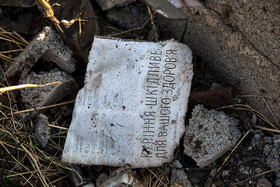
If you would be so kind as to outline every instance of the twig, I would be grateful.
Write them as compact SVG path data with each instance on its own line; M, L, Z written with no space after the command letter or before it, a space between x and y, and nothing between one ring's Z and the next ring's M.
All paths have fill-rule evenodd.
M153 15L149 6L147 4L148 14L149 12L151 22L153 29L155 37L155 41L158 42L158 40L156 28L155 23L154 25Z
M167 187L167 185L163 183L163 181L152 171L148 168L147 168L158 180L163 186Z
M261 98L267 107L269 111L273 117L277 125L280 126L280 125L274 113L273 113L271 108L263 96L259 95L242 95L239 97L256 97Z
M60 21L55 17L54 12L51 5L49 5L49 3L44 0L37 0L37 5L40 5L43 7L43 11L46 17L50 20L51 20L54 25L58 31L62 36L66 36L64 34L64 32L60 26ZM37 7L41 8L39 6Z
M202 103L211 101L215 100L215 101L220 99L222 98L228 101L232 100L234 94L233 93L232 88L228 88L230 87L226 88L225 88L217 90L211 90L199 92L191 92L190 97L189 99L190 103Z
M249 133L253 131L252 129L251 129L246 132L246 133L239 141L232 150L231 152L226 158L222 164L218 169L213 176L215 176L222 168L225 164L236 149L245 138ZM212 182L210 181L207 182L207 187L208 187L210 186Z
M135 28L120 32L115 34L110 34L106 36L114 37L112 36L117 36L128 33L133 31L140 30L144 29L144 28L150 20L150 18L148 18L144 24L140 27Z
M260 126L256 125L254 127L259 129L272 132L279 133L280 133L280 130L276 129L273 129Z
M74 103L75 101L76 100L71 100L69 101L68 101L56 104L45 106L36 108L37 111L40 110L51 108L52 108L68 104ZM32 109L28 109L20 111L14 112L13 111L13 115L20 114L28 112L36 111L35 110L33 107ZM3 120L8 118L0 118L0 120ZM10 115L12 114L8 114L6 115Z
M222 167L227 161L236 149L245 138L249 133L253 131L251 128L250 130L248 130L245 134L239 141L235 146L231 152L226 158L222 164L222 166L217 170L217 174L222 168Z
M50 127L56 128L64 130L68 130L69 129L65 127L55 126L57 125L48 124L49 128Z
M16 90L26 88L38 88L52 85L57 84L61 84L61 82L51 82L53 83L42 84L44 85L30 84L25 84L14 86L4 87L0 88L0 94L1 94L8 91Z
M231 105L218 108L216 109L219 109L232 108L236 110L242 110L249 111L256 114L259 117L264 121L274 128L277 129L279 129L262 114L256 110L251 107L252 106L241 104L233 104L235 105Z

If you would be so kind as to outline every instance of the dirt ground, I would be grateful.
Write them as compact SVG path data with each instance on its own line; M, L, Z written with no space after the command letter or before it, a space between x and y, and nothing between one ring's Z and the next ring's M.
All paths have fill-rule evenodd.
M204 41L186 38L185 33L195 37L204 37L194 30L186 29L188 24L199 30L207 32L203 26L199 27L196 21L201 20L202 24L205 17L194 18L190 21L182 20L172 20L164 17L142 2L138 1L121 7L117 6L104 11L95 0L70 1L50 0L51 10L39 3L31 0L21 4L20 0L14 4L5 4L6 2L0 0L0 87L6 87L19 84L21 79L19 75L7 77L5 73L18 56L39 32L46 26L51 26L61 37L65 45L73 51L73 56L77 61L75 71L69 74L73 77L77 85L59 101L53 101L43 107L28 103L22 97L22 92L18 90L0 93L0 152L1 186L84 186L91 183L98 187L111 174L120 168L101 166L72 166L61 162L61 158L65 140L70 123L76 95L79 89L83 87L86 68L88 61L88 53L92 43L94 35L116 37L127 39L151 41L155 42L174 38L182 43L188 44L194 52L193 62L194 66L194 74L191 94L186 121L186 126L195 105L202 104L208 109L214 109L222 111L239 120L238 127L241 133L241 138L236 146L230 150L210 165L199 169L194 160L184 154L183 139L174 154L176 162L169 163L157 168L132 169L133 174L145 186L219 186L280 186L280 126L274 120L278 114L273 115L277 108L259 108L244 96L244 87L254 87L250 81L239 82L234 79L226 80L217 73L222 70L227 71L226 67L207 54L207 52L219 56L224 55L219 51L211 50L209 46L205 44L203 50L200 44ZM42 111L48 118L48 142L44 147L36 137L36 120ZM30 69L28 73L35 72L37 77L44 72L51 72L55 69L62 70L57 64L42 57ZM172 183L172 172L177 172L177 170L184 171L190 184L178 184ZM227 15L226 5L213 6L210 1L206 1L207 5L217 11L224 10L220 15ZM273 56L273 49L266 49L265 54L273 61L279 59L279 55ZM268 90L273 96L279 95L279 91ZM258 45L262 47L265 37L257 41ZM75 182L78 170L80 181L80 185ZM174 166L177 161L183 166L179 169ZM238 19L232 18L235 22L235 28L239 25ZM222 91L230 88L232 95ZM218 90L210 97L211 90ZM260 32L267 33L266 29L260 29ZM223 48L218 46L213 43L213 47ZM263 33L258 33L256 39ZM204 97L198 94L204 92ZM232 57L239 54L232 53ZM265 93L266 89L259 91ZM218 68L219 64L223 68ZM244 68L240 64L240 69Z

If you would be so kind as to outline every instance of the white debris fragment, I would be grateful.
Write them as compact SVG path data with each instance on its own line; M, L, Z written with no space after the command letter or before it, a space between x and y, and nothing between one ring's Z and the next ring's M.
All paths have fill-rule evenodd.
M170 161L173 157L173 151L179 143L180 139L184 132L185 117L187 110L188 99L190 92L192 76L192 57L191 50L185 45L172 40L157 43L145 42L126 41L119 39L108 39L100 37L95 37L89 57L89 62L86 73L85 86L79 92L77 96L73 113L73 118L67 136L62 159L64 162L88 165L100 165L121 166L128 164L134 167L154 167Z
M116 6L123 6L127 5L136 1L137 0L97 0L97 1L100 6L102 10L107 10Z
M204 105L197 105L193 110L192 117L189 121L189 125L186 127L185 140L184 139L185 154L193 158L197 163L198 167L203 167L207 166L217 159L236 144L241 135L241 134L237 127L238 122L239 121L231 117L228 117L224 112L213 110L209 111L202 106Z

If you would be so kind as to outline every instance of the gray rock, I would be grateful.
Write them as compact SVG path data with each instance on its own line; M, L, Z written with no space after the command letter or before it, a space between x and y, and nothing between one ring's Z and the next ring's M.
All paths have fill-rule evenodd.
M280 186L280 172L278 172L280 171L276 172L276 177L275 186Z
M280 140L280 135L275 135L272 137L265 137L266 143L263 149L263 156L262 161L267 164L266 165L272 169L280 167L280 161L279 157L280 153L280 150L278 145Z
M257 134L254 135L254 140L259 141L260 141L261 135L257 133Z
M230 173L230 171L228 170L223 170L222 173L222 177L227 177Z
M174 160L172 164L172 167L177 168L183 168L182 164L178 161L180 160Z
M45 27L27 46L22 53L18 56L13 64L8 68L6 72L5 71L6 76L10 77L15 75L19 73L21 75L21 79L25 77L32 67L37 61L37 60L43 56L45 60L54 62L62 69L70 73L74 72L75 68L76 60L72 56L72 52L69 47L65 46L60 36L50 27Z
M189 180L188 181L188 177L187 175L184 171L184 170L177 169L173 169L171 172L171 185L172 185L176 184L181 186L184 187L193 187L193 186Z
M74 79L69 75L64 72L56 70L52 70L50 73L40 72L40 74L37 74L33 72L29 75L23 79L19 80L23 84L38 84L40 85L53 82L57 82L58 81L62 83L60 84L56 84L39 88L26 88L21 90L22 101L25 103L28 108L30 108L30 105L34 107L37 107L44 106L56 103L60 101L66 96L70 94L71 92L75 93L76 90L77 92L78 86Z
M204 167L210 164L217 159L236 144L241 135L237 127L238 121L232 117L228 117L225 113L214 110L209 111L201 105L196 105L192 113L192 117L189 121L189 125L186 127L185 140L184 139L185 154L193 158L197 163L198 167Z
M255 169L255 172L258 174L264 171L259 167Z
M102 10L107 10L116 6L123 6L128 4L131 3L135 2L137 0L97 0L97 1L100 6Z
M36 120L35 135L36 140L41 144L41 145L46 146L47 143L49 139L50 133L50 127L48 125L49 123L48 118L47 116L43 114L39 114L39 115Z

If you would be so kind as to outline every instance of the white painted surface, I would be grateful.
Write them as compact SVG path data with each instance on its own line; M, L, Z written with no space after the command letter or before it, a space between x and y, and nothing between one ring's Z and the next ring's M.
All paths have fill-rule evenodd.
M85 85L78 93L75 104L72 121L67 136L62 159L64 162L89 165L98 165L121 166L128 164L134 167L150 167L159 166L166 162L172 160L174 150L178 144L184 132L185 126L185 118L193 73L192 70L192 57L191 50L185 45L172 40L157 43L145 42L126 41L119 39L108 39L100 37L95 37L89 57L89 63L87 69L85 81Z

